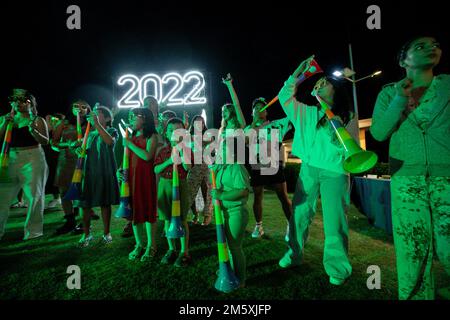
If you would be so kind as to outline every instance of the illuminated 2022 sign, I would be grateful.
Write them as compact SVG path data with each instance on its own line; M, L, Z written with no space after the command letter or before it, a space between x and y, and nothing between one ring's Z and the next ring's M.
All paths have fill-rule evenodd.
M183 75L175 72L168 73L162 76L152 73L146 74L141 77L131 74L127 74L120 77L117 82L117 86L125 88L118 90L122 92L117 104L119 108L128 108L141 106L145 97L151 95L155 97L159 102L168 106L197 105L202 105L206 104L207 100L205 96L205 80L203 74L198 71L190 71Z

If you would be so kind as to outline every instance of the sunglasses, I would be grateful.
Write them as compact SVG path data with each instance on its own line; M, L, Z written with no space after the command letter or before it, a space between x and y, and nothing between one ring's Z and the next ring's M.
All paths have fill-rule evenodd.
M72 108L83 109L87 109L87 106L83 104L74 104L73 103Z
M322 88L323 87L325 87L329 83L327 79L323 78L319 80L314 87L314 90L318 90Z
M8 97L9 102L13 102L26 103L31 103L30 99L26 98L28 97L24 97L10 96L12 97Z

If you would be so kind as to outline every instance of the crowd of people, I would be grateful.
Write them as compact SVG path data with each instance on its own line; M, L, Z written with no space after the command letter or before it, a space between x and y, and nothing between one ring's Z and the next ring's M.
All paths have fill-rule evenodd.
M13 123L7 166L3 166L0 187L0 240L5 231L10 208L20 191L28 204L24 241L43 236L45 187L48 183L56 188L53 201L62 205L66 222L55 231L61 235L69 232L82 233L79 246L83 248L92 245L91 219L98 218L92 208L100 208L104 228L101 240L105 245L112 242L110 227L113 206L120 205L120 183L127 180L129 187L131 214L125 223L124 235L134 235L135 245L128 259L146 261L155 258L158 251L156 240L158 218L164 221L164 235L171 227L174 174L178 175L181 225L184 231L178 246L174 239L167 237L167 251L161 259L161 264L173 264L178 267L187 267L193 262L190 253L190 227L201 222L194 201L200 190L205 202L201 226L211 224L213 201L218 200L223 214L225 234L233 269L242 287L246 280L246 260L242 245L249 217L247 204L250 192L254 192L253 209L256 223L251 236L256 239L263 235L263 195L265 187L270 186L274 189L287 222L286 241L289 247L278 263L281 269L301 265L309 228L316 211L317 198L321 198L325 238L323 264L331 285L342 285L353 273L348 253L349 231L346 214L350 199L350 174L343 169L345 151L320 105L306 105L297 94L298 78L307 71L313 61L312 57L303 61L281 88L278 97L286 118L269 121L264 97L255 99L252 104L252 123L248 126L230 75L223 79L233 102L223 105L218 145L212 163L191 161L195 153L212 147L213 143L200 139L182 145L175 134L181 130L203 136L208 128L201 115L195 115L190 122L186 114L181 118L173 111L160 112L157 100L151 96L145 98L142 107L129 110L126 130L130 130L130 135L122 136L114 124L114 116L110 109L99 104L92 108L85 100L74 101L66 112L45 119L38 116L36 98L25 89L14 89L9 98L13 110L0 118L0 138L6 136L8 124ZM386 85L379 94L374 109L371 133L379 141L389 140L393 226L400 299L433 299L435 295L432 267L434 252L449 273L450 271L450 110L449 105L450 75L434 75L433 70L440 60L441 50L438 42L432 37L418 37L405 44L398 55L398 63L406 72L406 77L398 82ZM292 201L289 199L282 161L273 175L262 175L262 169L268 164L240 162L235 147L239 132L276 130L279 143L290 129L294 129L293 154L303 161ZM337 121L349 130L356 122L342 82L326 74L316 81L313 93L331 107ZM84 159L81 170L82 180L79 200L69 200L64 195L68 193L79 159ZM49 171L43 147L47 145L58 152L53 180L48 180ZM126 172L121 169L121 150L129 149L129 166ZM213 190L210 177L211 169L215 173L217 186ZM267 151L273 150L269 135ZM193 221L188 222L189 210L193 213ZM216 161L222 157L233 161ZM78 215L83 218L77 225Z

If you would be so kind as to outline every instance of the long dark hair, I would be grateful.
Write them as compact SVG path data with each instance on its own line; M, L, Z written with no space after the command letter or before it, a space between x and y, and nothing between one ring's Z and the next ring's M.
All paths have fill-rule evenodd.
M71 103L67 110L65 119L67 120L69 124L76 126L77 124L77 117L73 114L72 109L73 111L73 105L77 103L82 104L89 105L86 101L81 99L77 99ZM86 119L85 116L81 116L82 122L82 124L86 123Z
M237 130L239 127L239 123L234 105L230 103L227 103L222 106L222 108L227 108L230 112L231 118L228 122L232 122L236 128ZM221 125L221 129L224 130L225 130L227 123L222 117Z
M154 122L154 118L152 112L147 108L143 107L139 107L131 110L136 116L138 115L142 116L144 120L143 129L143 135L145 139L151 138L150 137L154 134L156 134L156 130ZM135 136L137 132L133 132L133 136Z
M347 80L343 79L343 80L335 78L330 76L325 76L326 80L331 83L334 89L334 93L332 111L335 115L340 117L345 127L354 116L353 105L350 98L349 90ZM323 126L326 122L326 117L325 115L318 121L318 126Z
M192 119L191 124L189 130L191 135L194 135L194 131L195 129L194 124L197 119L201 119L201 120L203 124L202 135L207 131L206 123L205 122L204 118L200 115L195 115Z
M30 109L34 116L37 116L38 113L37 108L37 102L35 97L31 92L26 89L16 88L14 88L8 98L9 102L10 101L14 100L14 97L21 96L29 100L30 104Z
M411 48L412 43L418 39L425 38L431 38L436 39L435 37L423 35L421 36L416 36L412 38L409 38L409 40L405 42L398 52L397 55L397 61L399 64L405 60L406 59L408 50Z

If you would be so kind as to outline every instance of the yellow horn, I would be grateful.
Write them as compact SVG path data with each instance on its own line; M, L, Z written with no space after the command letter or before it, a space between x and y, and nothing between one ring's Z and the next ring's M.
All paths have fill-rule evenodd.
M363 150L351 136L346 129L342 126L340 122L333 119L334 115L325 101L324 101L317 95L315 95L326 115L335 132L335 133L345 150L345 159L343 165L344 170L353 174L358 174L369 170L375 166L378 160L378 157L375 152Z

